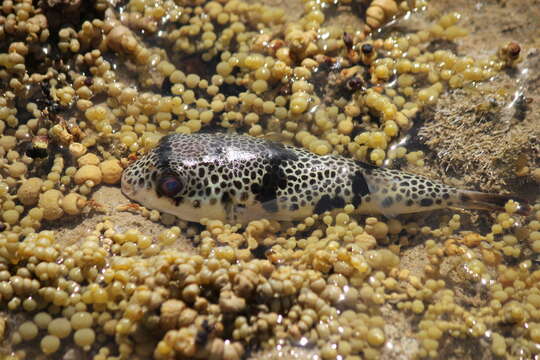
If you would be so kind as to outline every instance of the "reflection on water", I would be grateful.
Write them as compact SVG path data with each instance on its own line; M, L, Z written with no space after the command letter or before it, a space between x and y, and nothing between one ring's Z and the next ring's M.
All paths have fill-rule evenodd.
M538 172L538 149L530 97L537 89L538 51L525 47L516 55L515 44L495 40L489 51L469 56L460 46L483 36L476 26L460 25L458 13L438 14L421 4L413 11L406 11L411 2L374 1L368 14L370 27L382 26L368 37L361 22L353 23L369 7L362 3L309 1L299 4L300 20L290 21L286 9L234 1L131 1L113 6L100 3L58 23L50 16L60 10L51 2L39 11L36 4L4 2L1 35L7 45L0 57L0 76L3 93L0 99L0 152L3 162L0 184L2 215L0 246L0 333L2 357L16 359L81 357L91 359L201 358L222 359L258 358L339 359L486 357L536 358L540 350L540 295L537 266L540 249L540 216L534 172ZM350 207L292 223L257 220L244 227L208 220L196 225L125 202L117 185L123 167L170 132L192 133L201 131L237 131L302 147L320 155L333 153L391 168L403 167L472 188L520 192L536 207L528 217L517 215L515 204L508 203L502 213L440 211L433 214L392 218L357 216Z

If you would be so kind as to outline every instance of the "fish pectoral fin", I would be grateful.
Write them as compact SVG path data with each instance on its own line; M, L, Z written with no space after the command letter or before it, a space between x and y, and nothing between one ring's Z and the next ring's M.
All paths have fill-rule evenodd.
M246 224L253 220L261 219L266 218L272 218L272 212L267 210L268 209L264 206L268 206L268 203L262 203L258 201L253 202L248 204L237 204L235 207L236 218L236 222L242 224ZM275 209L277 209L277 202L274 201Z
M369 195L371 199L370 204L372 209L377 212L390 219L395 217L402 213L402 212L398 205L393 201L389 205L388 198L392 195L390 190L394 184L393 180L389 178L376 178L368 175L364 176L369 191Z
M372 208L379 213L389 219L395 218L402 213L398 206L394 205L387 207L383 206L385 201L385 195L379 192L371 195Z

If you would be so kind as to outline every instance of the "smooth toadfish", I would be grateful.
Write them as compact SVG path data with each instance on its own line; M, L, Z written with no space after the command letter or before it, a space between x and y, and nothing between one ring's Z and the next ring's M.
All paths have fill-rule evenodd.
M184 220L198 222L205 218L243 224L255 219L265 218L281 221L300 220L314 213L319 214L353 204L359 213L391 216L444 208L462 208L496 210L504 209L505 203L514 197L457 189L414 174L378 167L355 160L336 155L319 156L303 149L244 135L202 134L174 134L163 137L158 146L129 166L124 172L122 178L122 191L131 199L149 208L175 215ZM526 213L526 205L517 212Z

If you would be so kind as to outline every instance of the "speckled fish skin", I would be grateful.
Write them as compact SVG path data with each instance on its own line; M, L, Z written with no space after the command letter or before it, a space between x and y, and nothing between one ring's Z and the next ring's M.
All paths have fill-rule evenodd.
M314 213L319 214L353 204L359 213L391 216L449 207L488 209L501 209L510 197L456 189L417 175L377 167L338 155L319 156L303 149L245 135L207 134L173 134L164 137L157 147L130 165L124 172L122 178L122 189L125 195L148 208L171 214L188 221L199 222L204 218L217 219L230 223L245 224L251 220L264 218L282 221L299 220ZM172 179L174 195L164 194L163 183Z

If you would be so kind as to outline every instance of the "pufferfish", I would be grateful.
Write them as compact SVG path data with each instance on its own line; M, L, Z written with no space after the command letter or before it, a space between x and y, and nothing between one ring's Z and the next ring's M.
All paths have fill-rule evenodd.
M495 210L504 210L505 203L514 197L458 189L409 173L375 166L356 160L337 155L316 155L304 149L245 135L197 133L193 134L173 134L163 137L157 147L128 166L122 176L121 185L123 194L146 207L174 215L186 221L199 222L204 218L220 220L234 224L245 224L252 220L264 218L285 221L301 220L313 214L320 214L352 204L358 213L392 216L444 208L461 208ZM526 213L528 208L524 205L517 212Z

